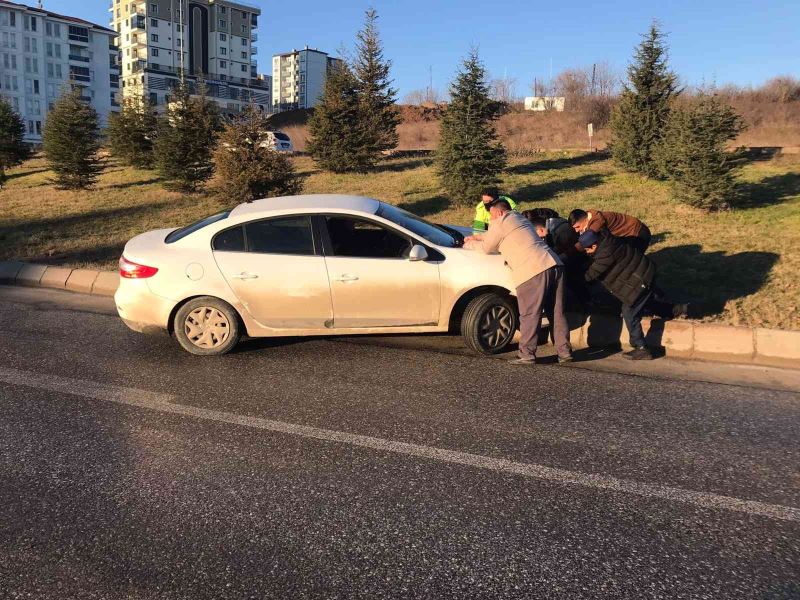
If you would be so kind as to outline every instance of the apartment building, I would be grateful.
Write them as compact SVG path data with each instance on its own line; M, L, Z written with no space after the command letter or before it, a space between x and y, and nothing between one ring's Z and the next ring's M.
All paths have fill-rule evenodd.
M95 108L103 125L107 122L108 114L117 109L115 94L119 86L118 51L114 44L115 32L105 27L77 18L59 14L43 9L0 0L0 94L6 98L24 119L26 126L26 140L35 144L41 142L42 128L48 112L57 98L65 91L77 88L81 90L81 96Z
M310 108L316 105L322 95L326 78L331 69L342 60L330 57L327 53L306 46L304 49L273 56L272 73L272 105L273 111L279 111L302 108Z
M225 0L111 0L111 24L118 36L123 96L139 95L148 99L160 109L166 106L173 91L183 75L191 92L195 93L200 80L205 84L207 96L217 102L224 113L235 114L252 101L266 111L270 106L270 80L257 74L256 56L257 27L260 9L243 1Z

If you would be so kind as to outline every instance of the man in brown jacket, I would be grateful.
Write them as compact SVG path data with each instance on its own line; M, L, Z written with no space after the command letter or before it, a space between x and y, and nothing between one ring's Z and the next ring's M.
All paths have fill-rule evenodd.
M594 210L587 211L576 209L569 214L569 223L579 235L589 230L599 234L603 229L607 229L612 236L620 238L644 254L650 243L651 233L648 227L638 219L630 215L615 212Z
M542 309L546 313L553 329L554 339L560 362L572 362L572 350L569 340L569 331L563 305L564 285L563 265L558 257L537 234L530 221L512 210L508 202L498 199L490 203L489 210L491 218L489 230L484 234L476 234L465 239L465 247L475 249L488 254L500 252L511 271L516 290L520 316L520 330L519 357L513 364L535 364Z

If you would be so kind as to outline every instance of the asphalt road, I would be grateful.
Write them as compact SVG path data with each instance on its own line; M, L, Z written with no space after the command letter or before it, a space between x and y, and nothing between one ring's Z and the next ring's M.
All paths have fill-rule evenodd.
M252 341L227 357L206 359L186 355L168 338L136 335L109 313L107 301L49 291L0 290L0 598L800 598L800 393L670 378L668 367L652 367L656 377L611 372L609 367L513 366L453 351L443 352L386 341L310 340Z

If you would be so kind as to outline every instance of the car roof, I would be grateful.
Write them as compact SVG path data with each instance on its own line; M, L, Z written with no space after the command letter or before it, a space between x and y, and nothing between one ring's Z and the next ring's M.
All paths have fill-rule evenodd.
M312 194L260 199L252 202L240 204L231 211L229 217L252 216L257 216L275 211L298 210L323 211L328 210L350 210L374 214L378 209L380 202L371 198L360 196L328 194Z

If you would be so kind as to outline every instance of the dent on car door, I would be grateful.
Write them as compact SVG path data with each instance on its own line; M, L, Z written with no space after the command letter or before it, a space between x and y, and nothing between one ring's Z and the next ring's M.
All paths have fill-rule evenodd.
M333 302L335 328L354 328L433 325L438 324L440 307L440 284L438 264L432 261L410 261L408 255L413 244L411 239L375 221L346 215L329 215L320 219L327 233L325 257Z
M278 329L321 329L330 325L333 317L331 295L324 257L314 240L310 217L303 215L253 221L218 233L213 242L214 256L226 280L251 316L263 326Z

